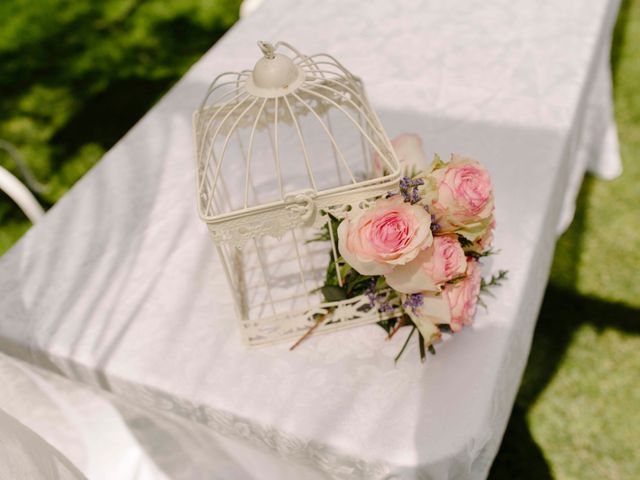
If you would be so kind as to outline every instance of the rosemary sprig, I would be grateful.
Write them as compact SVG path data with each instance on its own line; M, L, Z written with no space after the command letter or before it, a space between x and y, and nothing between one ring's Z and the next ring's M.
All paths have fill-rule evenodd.
M477 298L477 303L487 311L487 306L482 297L483 294L494 296L491 290L493 287L500 286L505 279L506 281L508 274L508 270L499 270L497 274L492 275L489 280L481 279L480 294Z
M499 270L497 274L492 275L489 280L481 279L481 291L488 291L492 287L496 286L500 286L504 280L508 278L508 270Z
M496 255L501 252L498 250L489 249L489 250L479 253L481 252L473 251L474 250L465 251L465 255L471 257L475 259L479 259L484 257L488 257L494 255Z

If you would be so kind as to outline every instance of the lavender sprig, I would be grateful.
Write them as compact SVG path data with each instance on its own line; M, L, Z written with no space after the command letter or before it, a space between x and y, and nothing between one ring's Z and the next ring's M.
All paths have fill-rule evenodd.
M404 177L399 181L400 192L405 202L412 204L412 205L418 203L421 199L418 191L418 187L424 184L424 180L420 178L414 179L408 177Z
M403 303L404 310L411 310L413 314L417 315L417 309L423 305L424 301L424 297L422 293L416 293L412 294L409 294L406 299Z
M431 213L431 223L430 228L433 234L437 233L441 228L441 225L437 223L436 222L436 218L435 214Z
M392 312L394 308L389 301L387 292L377 292L376 287L377 279L374 278L365 293L369 300L369 306L372 308L377 307L380 313L387 313Z

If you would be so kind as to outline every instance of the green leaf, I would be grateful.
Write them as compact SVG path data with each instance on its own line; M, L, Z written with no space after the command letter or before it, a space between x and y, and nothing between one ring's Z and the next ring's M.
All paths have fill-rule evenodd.
M343 300L347 298L347 295L344 289L338 286L326 285L320 289L324 297L326 302L331 302Z
M396 317L397 318L392 318L385 320L383 320L376 323L385 330L387 334L390 334L400 319Z
M359 274L358 272L352 269L350 272L348 277L346 278L345 285L347 289L347 296L351 298L364 293L370 288L372 281L373 276L367 276Z
M451 327L449 324L438 324L437 326L438 328L441 332L450 333L452 332Z
M447 164L440 158L438 154L434 154L434 159L431 166L431 172L442 168L446 166Z
M459 276L452 279L445 283L453 285L459 283L464 280L467 276L466 274Z
M465 251L465 255L471 257L472 257L477 260L478 259L485 257L487 257L498 254L499 252L492 249L490 249L483 252L479 252L474 250L469 250Z
M339 263L344 262L340 267L340 274L342 279L345 279L349 273L351 269L350 265L344 261L342 257L341 256L338 260Z
M306 243L321 242L330 241L328 230L325 225L323 228L316 236L309 239L304 242Z
M378 291L386 289L390 288L389 287L384 276L379 276L376 281L375 290Z
M492 220L492 216L489 216L483 219L480 219L474 222L467 223L464 225L459 225L456 230L459 236L461 235L465 237L465 239L471 242L474 242L484 235L484 234L490 226Z
M458 234L458 240L462 247L462 248L466 248L472 246L473 244L473 242L468 239L464 236L460 234Z
M338 243L338 228L341 222L338 218L331 214L327 213L329 219L330 227L325 224L325 228L331 228L331 232L333 236L334 242L334 247L336 250L336 252L339 252ZM328 229L326 234L329 234Z

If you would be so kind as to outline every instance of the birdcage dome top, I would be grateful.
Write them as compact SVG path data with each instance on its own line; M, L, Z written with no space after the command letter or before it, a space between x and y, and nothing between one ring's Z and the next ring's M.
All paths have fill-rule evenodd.
M379 189L399 179L400 168L388 138L377 116L369 104L362 82L329 54L304 55L287 43L257 42L262 55L251 70L223 73L212 82L194 118L197 155L198 206L200 215L211 226L241 218L246 231L255 233L255 224L278 223L278 216L284 215L298 223L313 223L317 209L344 203L361 192ZM256 220L252 226L251 216Z
M276 54L272 45L265 42L259 42L258 44L264 56L257 61L251 74L247 79L246 87L248 91L257 96L261 96L267 98L285 95L297 89L305 81L305 72L300 66L296 65L290 57L282 54Z

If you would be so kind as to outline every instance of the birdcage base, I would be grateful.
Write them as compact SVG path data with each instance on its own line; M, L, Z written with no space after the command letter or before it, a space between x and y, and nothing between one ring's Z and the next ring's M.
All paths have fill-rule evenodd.
M365 294L356 297L339 301L322 303L312 308L273 316L257 320L241 320L243 339L248 346L264 346L298 339L304 335L313 327L313 335L333 332L362 325L374 323L399 316L401 312L393 311L386 313L381 313L370 307L370 300Z

